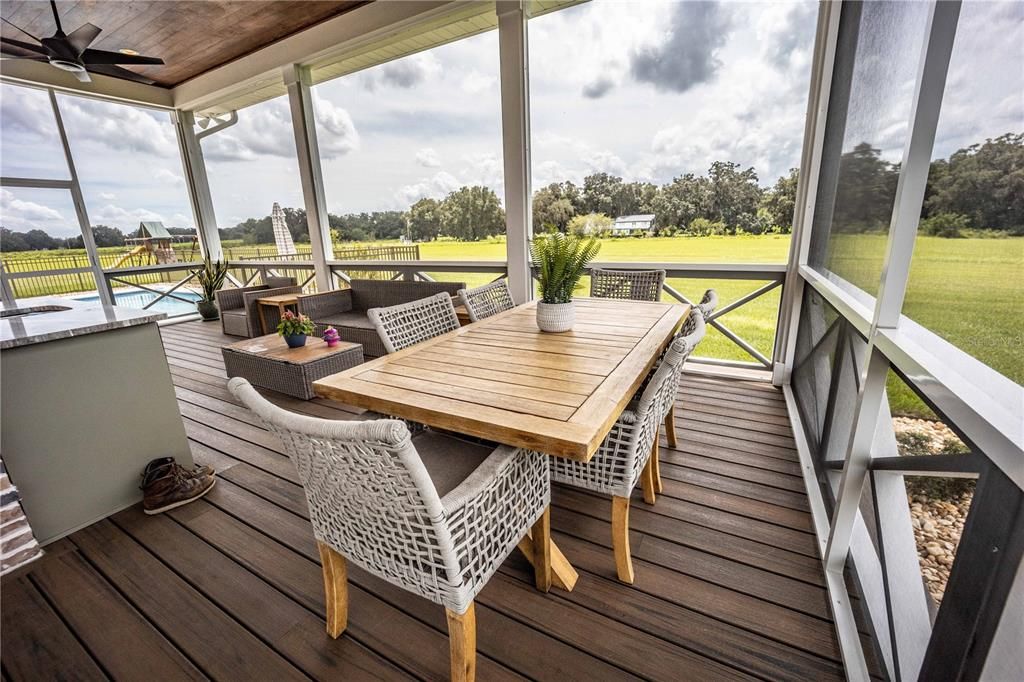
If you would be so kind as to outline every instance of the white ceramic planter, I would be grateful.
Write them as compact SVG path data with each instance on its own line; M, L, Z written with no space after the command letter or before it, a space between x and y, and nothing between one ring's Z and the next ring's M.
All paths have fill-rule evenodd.
M545 303L542 301L537 303L536 314L537 325L541 331L553 333L569 331L575 322L575 310L573 302L554 304Z

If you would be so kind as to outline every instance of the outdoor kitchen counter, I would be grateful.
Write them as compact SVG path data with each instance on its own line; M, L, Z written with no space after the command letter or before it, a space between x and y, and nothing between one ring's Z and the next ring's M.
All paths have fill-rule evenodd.
M0 351L24 346L155 322L166 317L165 313L132 309L118 306L105 306L97 302L85 302L61 298L36 298L0 306Z
M19 489L27 519L39 542L45 544L141 500L140 475L147 462L158 457L172 456L185 467L193 464L157 323L165 314L63 299L37 299L1 309L7 316L0 320L0 401L3 407L0 449L12 483Z

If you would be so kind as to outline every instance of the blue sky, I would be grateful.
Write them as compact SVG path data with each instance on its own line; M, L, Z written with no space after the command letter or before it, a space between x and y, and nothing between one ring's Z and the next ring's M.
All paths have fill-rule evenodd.
M815 2L618 2L597 0L530 21L530 71L534 189L559 179L580 182L587 173L602 171L659 184L685 172L704 173L713 160L730 160L756 169L764 186L799 163L816 11ZM496 32L491 32L315 86L316 117L329 209L333 213L402 209L423 196L438 198L464 184L485 184L503 196ZM193 224L173 131L166 113L66 96L59 97L91 221L131 230L140 220L155 219L177 227ZM937 157L989 136L1024 128L1024 71L1006 66L1024 63L1024 3L965 2L936 144ZM203 141L219 225L269 214L272 203L302 206L287 102L281 98L239 111L240 124ZM4 175L65 176L45 94L4 84L0 90L0 156ZM4 189L0 201L4 224L17 230L39 225L54 234L78 234L69 200L58 193ZM877 141L890 159L899 159L906 115L895 110L876 121ZM912 89L913 67L892 75Z

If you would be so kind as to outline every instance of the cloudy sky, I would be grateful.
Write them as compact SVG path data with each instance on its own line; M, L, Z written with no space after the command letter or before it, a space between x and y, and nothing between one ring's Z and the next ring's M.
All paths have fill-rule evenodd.
M617 2L597 0L530 21L530 53L534 188L601 170L630 179L662 183L686 172L704 173L712 161L727 160L754 167L765 186L799 162L816 12L815 2ZM496 31L315 86L316 117L329 210L334 213L402 209L423 196L439 198L464 184L485 184L503 196ZM166 113L63 96L60 101L92 222L132 229L141 219L157 219L178 227L192 224L173 132ZM1023 72L1005 66L1024 63L1024 3L967 1L963 10L936 147L939 156L990 136L1021 129ZM240 124L203 141L219 225L267 215L274 200L286 206L302 206L287 102L282 98L239 111ZM3 175L65 176L45 94L5 85L0 90ZM887 83L889 93L912 90L923 5L905 10L900 22L878 20L878 58L861 66L863 78ZM68 196L59 191L4 189L0 198L5 225L21 230L36 224L54 233L77 233ZM850 137L869 137L894 160L900 155L907 110L888 103L882 87L869 87L859 97L865 120L850 127Z

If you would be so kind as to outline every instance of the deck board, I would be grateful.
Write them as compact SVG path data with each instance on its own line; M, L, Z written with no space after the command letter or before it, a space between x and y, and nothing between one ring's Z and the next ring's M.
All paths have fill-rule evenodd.
M205 499L154 518L133 507L49 546L43 560L3 582L2 679L15 681L45 677L185 679L442 679L448 675L448 652L444 610L352 567L349 630L337 641L324 634L322 583L305 501L295 470L277 439L228 393L219 347L233 341L212 325L194 322L162 328L166 353L182 417L195 459L218 468L218 483ZM661 445L665 491L652 508L636 492L630 522L637 582L631 587L617 582L610 544L610 503L603 496L559 486L553 492L552 529L557 542L581 574L574 592L537 593L528 564L515 553L477 598L480 679L842 679L843 672L796 455L781 393L764 383L687 374L677 404L678 449ZM264 392L284 408L322 418L351 419L361 410L321 399L304 401ZM125 667L132 660L146 661L146 670Z

